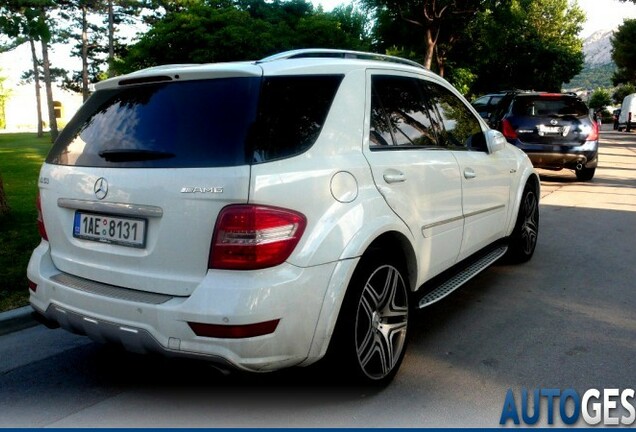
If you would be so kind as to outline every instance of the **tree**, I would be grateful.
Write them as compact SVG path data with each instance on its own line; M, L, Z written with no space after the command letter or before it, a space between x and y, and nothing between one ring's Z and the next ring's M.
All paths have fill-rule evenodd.
M357 31L364 27L352 25L347 19L356 20L344 9L334 14L322 12L303 0L286 1L244 0L231 1L209 0L200 2L183 2L169 3L164 17L152 17L152 27L129 50L121 62L116 65L119 72L128 72L160 64L179 63L203 63L253 59L257 59L288 49L309 47L367 49L368 45L363 35L347 32L347 28Z
M461 48L462 57L454 57L460 66L470 68L477 76L473 90L477 93L485 93L495 90L516 89L531 89L553 91L560 91L562 84L567 82L582 70L584 59L582 48L582 41L577 37L585 16L583 11L575 4L569 4L568 0L510 0L484 10L470 25L470 41Z
M421 62L426 68L431 69L435 58L438 72L443 76L445 62L454 44L462 37L464 30L477 13L488 2L484 0L408 0L361 0L365 5L375 11L376 21L375 33L379 50L390 50L394 53L413 58Z
M54 7L53 0L6 0L0 7L0 31L14 39L16 45L28 40L39 41L41 45L41 49L43 65L43 77L46 89L51 139L55 140L58 134L57 125L53 103L50 70L50 64L48 56L49 46L52 36L52 24L49 19L48 12ZM34 68L37 63L36 52L32 50ZM39 89L36 81L36 90L39 95Z
M607 89L597 88L591 95L588 101L588 107L597 111L602 110L608 106L612 104L612 99L610 93Z
M632 84L622 84L617 87L612 95L612 100L617 104L622 104L623 99L628 95L636 93L636 87Z
M616 65L617 69L613 77L613 83L616 85L623 83L632 83L636 84L636 52L633 48L634 42L633 42L636 37L636 19L626 19L614 34L611 40L612 46L612 58Z

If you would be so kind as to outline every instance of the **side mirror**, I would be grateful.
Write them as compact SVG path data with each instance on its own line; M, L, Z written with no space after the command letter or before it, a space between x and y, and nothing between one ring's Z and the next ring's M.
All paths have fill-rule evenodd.
M491 154L504 149L507 141L503 134L498 131L493 129L489 129L486 133L488 149Z

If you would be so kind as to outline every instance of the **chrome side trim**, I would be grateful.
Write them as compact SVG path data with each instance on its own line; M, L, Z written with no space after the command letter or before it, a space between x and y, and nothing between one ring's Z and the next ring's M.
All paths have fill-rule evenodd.
M499 205L488 208L472 212L464 215L465 218L467 218L481 214L490 212L505 208L505 207L504 203Z
M58 198L57 203L58 207L100 213L118 214L130 216L147 217L154 217L158 218L163 216L163 211L160 207L145 205L136 205L123 203L101 202L86 200L62 198Z
M422 227L422 231L436 227L458 221L463 219L465 217L462 215L460 216L459 216L448 219L443 220L426 225Z
M452 223L464 219L472 217L477 215L494 211L505 208L504 204L499 205L495 206L489 208L476 211L466 214L439 221L426 225L422 226L421 230L423 235L426 237L425 231L429 229Z
M63 273L59 273L51 277L51 280L64 286L97 295L124 300L129 301L157 305L162 304L174 298L173 296L130 289L106 284Z

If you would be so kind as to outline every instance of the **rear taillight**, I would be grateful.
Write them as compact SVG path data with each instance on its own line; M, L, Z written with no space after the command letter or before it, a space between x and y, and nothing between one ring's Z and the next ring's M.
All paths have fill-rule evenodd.
M502 132L504 136L508 139L515 140L518 138L515 128L512 125L508 119L503 119L502 122Z
M41 203L41 198L39 193L38 192L36 200L37 214L37 224L39 233L42 239L47 240L48 242L48 237L44 223L43 219L43 215Z
M592 124L592 128L586 139L586 141L597 141L599 138L599 129L597 121L593 121Z
M28 287L30 291L36 292L37 288L37 284L30 280L28 280Z
M266 206L248 205L230 205L221 211L218 218L212 241L209 263L209 268L220 269L228 269L251 270L270 267L283 263L290 255L298 243L304 231L306 224L306 218L301 214L290 210Z

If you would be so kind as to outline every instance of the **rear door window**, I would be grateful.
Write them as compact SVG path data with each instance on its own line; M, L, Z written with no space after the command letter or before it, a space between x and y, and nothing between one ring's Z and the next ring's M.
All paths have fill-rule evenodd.
M487 151L487 146L480 122L470 109L454 94L447 89L435 83L427 83L427 95L439 118L439 122L443 126L440 139L444 146L453 149L465 149L472 150Z

